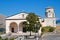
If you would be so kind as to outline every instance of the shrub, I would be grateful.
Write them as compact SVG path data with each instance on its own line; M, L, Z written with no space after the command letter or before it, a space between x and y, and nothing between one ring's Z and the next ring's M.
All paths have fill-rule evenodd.
M2 40L2 37L0 35L0 40Z
M8 40L8 38L3 39L6 40Z
M43 32L48 32L49 31L49 27L44 27L40 30Z
M43 32L53 32L55 28L50 26L45 26L47 27L44 27L40 30Z
M10 38L10 40L14 40L14 38Z
M55 29L54 27L50 27L49 32L53 32Z

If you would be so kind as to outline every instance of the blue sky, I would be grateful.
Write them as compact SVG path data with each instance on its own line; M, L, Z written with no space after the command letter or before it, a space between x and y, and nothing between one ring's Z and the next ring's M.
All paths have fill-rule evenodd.
M22 10L28 12L33 12L42 17L45 17L45 8L49 6L53 7L57 18L60 18L60 0L0 0L0 14L4 14L4 15L8 16L21 12Z

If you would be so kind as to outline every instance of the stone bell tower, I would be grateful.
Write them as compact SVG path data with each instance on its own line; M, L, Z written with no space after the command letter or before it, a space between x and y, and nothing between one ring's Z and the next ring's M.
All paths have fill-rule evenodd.
M51 7L47 7L45 10L45 15L47 18L51 18L55 17L54 9Z

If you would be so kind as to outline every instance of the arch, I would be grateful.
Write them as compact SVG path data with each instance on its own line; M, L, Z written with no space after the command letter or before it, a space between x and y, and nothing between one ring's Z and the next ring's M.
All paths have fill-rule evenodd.
M23 26L23 22L21 22L20 21L19 26Z
M21 22L19 23L19 27L20 31L25 32L26 32L25 29L24 24L26 24L26 21Z
M20 22L19 25L19 31L23 31L23 22Z
M16 27L17 25L17 23L15 22L11 22L10 25L10 27Z
M16 22L11 22L10 25L10 30L13 34L14 33L18 32L18 26Z

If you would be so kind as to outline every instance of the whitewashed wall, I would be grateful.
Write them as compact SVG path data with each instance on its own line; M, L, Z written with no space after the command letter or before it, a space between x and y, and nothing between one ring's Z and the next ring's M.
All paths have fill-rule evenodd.
M11 17L5 18L8 19L25 19L28 14L26 13L20 13L18 14L12 15ZM22 17L23 15L24 14L24 17Z
M43 27L48 26L56 27L56 19L54 18L43 18L45 19L40 19L40 21ZM44 22L41 21L45 20L44 21Z

